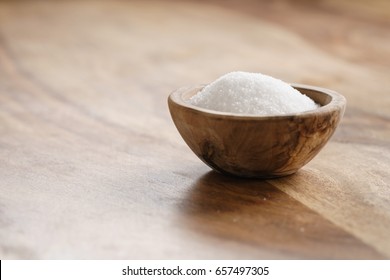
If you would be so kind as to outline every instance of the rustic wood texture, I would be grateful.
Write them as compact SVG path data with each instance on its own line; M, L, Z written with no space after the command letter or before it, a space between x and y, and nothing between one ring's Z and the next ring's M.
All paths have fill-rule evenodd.
M305 258L390 259L390 3L386 1L161 1L119 1L0 1L0 259L32 259L103 258L108 259L249 258L287 259ZM294 175L274 180L245 180L228 177L213 172L192 153L181 138L169 115L166 100L170 92L182 86L207 83L232 70L261 72L292 82L316 85L335 90L347 97L348 105L344 118L330 142L311 162Z
M345 111L346 100L342 95L327 89L304 85L296 85L295 88L315 101L321 107L315 110L308 111L297 114L280 116L252 116L207 110L189 104L189 99L200 91L204 86L183 87L172 93L168 99L169 109L174 122L183 139L197 156L214 170L224 174L248 178L259 178L270 179L290 175L295 173L317 155L334 133Z

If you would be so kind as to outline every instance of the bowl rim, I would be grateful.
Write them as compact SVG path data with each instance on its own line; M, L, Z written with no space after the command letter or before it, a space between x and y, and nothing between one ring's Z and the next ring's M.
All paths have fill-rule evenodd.
M331 101L327 104L315 109L292 114L274 115L253 115L227 112L212 110L192 105L183 99L183 95L189 91L200 90L208 84L201 84L193 86L182 87L172 92L168 98L168 103L172 103L191 111L195 113L207 115L211 117L229 118L233 119L248 120L258 120L281 119L301 117L312 117L321 114L328 114L335 111L345 110L344 109L346 105L346 100L344 96L332 90L320 87L296 83L290 83L291 86L300 91L301 89L315 91L319 93L327 95L331 97Z

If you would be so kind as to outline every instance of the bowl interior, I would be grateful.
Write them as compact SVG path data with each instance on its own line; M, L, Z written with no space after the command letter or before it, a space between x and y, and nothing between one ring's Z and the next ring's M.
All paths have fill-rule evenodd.
M328 94L325 92L321 92L305 88L301 88L294 86L294 88L301 92L301 93L306 95L316 102L318 104L322 106L324 106L328 104L332 101L332 96Z

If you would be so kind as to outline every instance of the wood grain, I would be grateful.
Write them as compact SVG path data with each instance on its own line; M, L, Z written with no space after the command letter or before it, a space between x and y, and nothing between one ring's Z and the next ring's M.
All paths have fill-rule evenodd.
M370 1L367 5L362 1L216 1L0 1L0 259L176 259L180 258L363 259L389 259L390 255L390 101L389 5L388 1ZM348 108L336 133L324 149L306 166L293 176L272 180L239 180L214 173L192 153L180 137L169 115L166 100L170 92L182 86L207 83L232 70L260 72L291 82L316 85L335 90L347 97Z
M250 116L243 114L231 114L224 112L218 112L189 105L189 99L202 90L203 86L184 87L173 92L168 98L169 109L174 123L183 139L195 154L205 163L213 169L224 174L248 178L269 179L290 175L295 173L317 155L334 133L345 111L346 101L342 95L324 88L295 84L294 88L313 100L322 107L314 110L293 114L274 116Z

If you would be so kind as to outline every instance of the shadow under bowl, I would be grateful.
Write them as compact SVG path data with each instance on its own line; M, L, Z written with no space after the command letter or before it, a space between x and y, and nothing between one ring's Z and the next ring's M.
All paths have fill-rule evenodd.
M346 101L343 96L333 91L318 87L296 84L292 84L292 86L315 101L321 107L312 110L290 115L266 116L246 115L222 112L210 110L191 105L188 100L202 89L204 85L181 88L173 92L168 99L169 110L176 127L184 140L191 149L202 161L215 170L223 173L242 177L269 178L279 177L293 174L312 159L324 146L332 136L345 111Z

